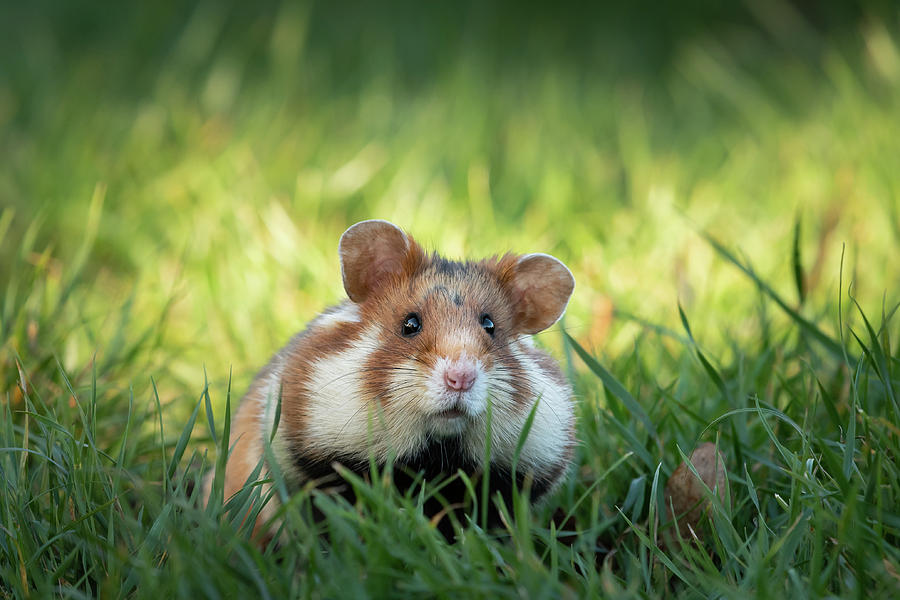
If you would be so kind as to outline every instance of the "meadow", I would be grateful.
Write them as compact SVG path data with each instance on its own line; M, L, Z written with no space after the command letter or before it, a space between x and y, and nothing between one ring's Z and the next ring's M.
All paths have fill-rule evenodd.
M481 597L794 598L900 596L900 277L900 11L890 2L811 4L778 0L721 6L696 0L671 6L639 1L629 8L570 2L557 7L506 2L449 4L236 2L70 3L45 0L0 8L0 597ZM575 465L561 490L536 507L516 497L499 532L463 522L449 544L420 511L431 485L404 496L384 482L358 482L355 506L310 489L285 505L285 543L260 550L241 518L263 498L250 486L230 502L200 507L195 484L207 469L222 468L233 411L257 369L317 312L343 298L336 242L346 226L365 218L387 218L451 258L537 251L555 254L573 270L577 284L569 311L537 341L557 356L575 386L579 425ZM663 490L675 468L703 441L718 444L728 471L725 499L713 495L695 539L673 540Z

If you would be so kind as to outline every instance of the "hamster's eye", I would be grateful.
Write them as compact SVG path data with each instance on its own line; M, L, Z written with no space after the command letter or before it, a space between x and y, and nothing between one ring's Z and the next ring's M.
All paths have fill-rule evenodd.
M491 318L488 314L484 314L481 318L481 325L488 334L492 336L494 335L495 326Z
M406 316L402 326L402 335L405 337L412 337L421 331L421 321L419 315L416 313L411 313Z

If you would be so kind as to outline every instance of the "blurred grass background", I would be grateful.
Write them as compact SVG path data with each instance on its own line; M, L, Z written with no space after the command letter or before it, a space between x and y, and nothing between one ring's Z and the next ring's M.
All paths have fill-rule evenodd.
M770 391L822 359L817 350L787 367L771 356L795 322L761 298L755 286L702 239L704 231L749 261L774 290L832 337L839 338L838 317L861 326L846 297L838 314L840 262L844 246L843 279L869 316L891 313L900 271L900 11L895 2L750 1L609 4L571 1L550 5L510 2L415 3L238 2L76 3L42 0L0 6L0 331L0 380L7 405L22 407L16 356L49 397L65 391L54 363L57 359L82 391L96 371L100 397L117 399L99 407L101 429L116 435L130 388L141 406L152 403L149 378L154 377L166 416L179 432L207 375L219 392L212 399L220 415L230 369L238 395L270 354L319 310L343 297L335 249L344 228L365 217L390 219L445 256L482 256L511 250L552 252L572 268L578 284L564 327L578 342L606 360L645 406L671 393L700 415L679 423L669 414L659 446L689 448L705 424L728 409L713 401L681 333L680 301L695 337L724 373L733 399L757 391L752 378L775 365L782 369L762 386ZM586 447L611 449L623 439L590 436ZM790 384L767 399L791 406ZM561 355L562 339L552 331L540 338ZM794 262L800 262L805 296L798 294ZM597 388L579 393L604 405ZM626 477L610 495L629 489ZM792 261L795 231L800 260ZM825 360L830 375L841 370Z
M698 1L661 6L643 1L626 8L574 1L557 6L480 2L424 7L416 3L153 3L37 2L4 7L0 93L0 198L10 222L2 249L6 270L30 227L47 276L53 279L89 233L97 236L86 262L94 283L74 318L101 332L108 312L131 296L135 321L151 320L171 301L156 363L195 385L200 363L249 372L318 310L341 296L335 247L340 232L358 219L378 217L395 221L430 246L454 256L478 256L511 250L554 252L574 270L579 285L566 324L576 338L597 349L628 347L637 328L610 319L613 307L658 323L676 323L675 300L680 299L709 343L745 331L755 302L738 277L695 235L701 228L746 253L763 275L791 287L790 252L793 221L802 218L802 250L821 303L834 300L841 242L845 242L859 296L876 302L899 269L896 157L900 155L898 13L893 3L791 3L769 0L725 5ZM66 367L82 365L104 345L75 335L67 342ZM92 197L103 207L89 217Z

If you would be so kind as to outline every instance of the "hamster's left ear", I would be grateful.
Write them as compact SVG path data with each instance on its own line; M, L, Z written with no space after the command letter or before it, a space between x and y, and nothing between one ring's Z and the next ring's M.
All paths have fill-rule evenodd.
M574 290L575 280L569 269L559 260L549 255L537 253L521 256L512 268L511 278L508 283L515 313L516 327L521 333L532 334L537 333L551 326L561 317Z
M369 220L357 223L346 230L340 239L339 248L343 283L349 298L356 303L362 302L396 279L414 273L423 259L424 253L420 246L397 226L384 220Z

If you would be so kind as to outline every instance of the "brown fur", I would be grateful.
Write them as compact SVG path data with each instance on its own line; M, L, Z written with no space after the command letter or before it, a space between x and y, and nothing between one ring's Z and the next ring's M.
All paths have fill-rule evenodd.
M335 325L308 329L304 334L299 335L289 347L286 355L284 372L282 378L282 398L287 400L282 402L282 418L287 426L287 430L295 432L299 438L306 427L306 399L310 392L310 374L313 361L338 353L352 346L363 333L364 328L362 323L342 323Z
M441 337L442 332L469 329L475 338L481 338L476 356L489 369L499 360L510 372L510 383L517 391L517 396L524 400L532 396L519 363L512 355L509 347L521 329L507 299L516 293L507 283L514 276L513 267L518 257L512 255L476 262L456 263L461 266L452 273L443 272L442 266L448 262L436 255L424 256L423 250L410 238L410 259L405 261L403 270L391 275L391 279L360 305L364 323L390 323L394 327L384 326L379 330L381 347L372 353L365 367L371 376L366 383L367 396L376 399L383 395L390 376L389 366L396 364L400 357L414 354L424 367L432 367L439 356L457 357L464 348L451 346L453 341ZM417 311L425 321L424 333L411 340L402 339L399 334L400 327L407 314ZM497 334L493 339L484 335L479 324L479 316L488 313L495 323ZM452 301L456 295L462 300L462 311L447 311L441 306Z
M518 337L545 329L560 317L575 284L567 268L546 255L506 255L473 262L452 262L433 254L429 255L409 236L384 221L369 221L350 228L341 239L339 248L344 286L352 302L335 310L355 306L360 320L332 322L324 317L293 338L257 378L237 413L234 422L235 449L227 465L225 499L241 489L262 456L263 399L272 369L278 369L282 401L280 433L293 451L311 459L327 461L332 454L328 447L314 447L306 440L310 425L310 398L321 390L312 389L315 368L319 361L358 348L364 334L377 336L358 368L360 399L371 410L388 412L402 409L391 405L396 398L388 394L398 368L411 369L423 381L441 360L474 359L512 392L513 406L498 406L497 418L510 418L530 411L536 396L534 373L527 373L516 353L526 358L563 391L569 384L550 355L521 343ZM559 456L540 476L557 482L571 460L575 434L569 419L568 442L559 448ZM412 338L401 335L403 323L411 312L419 315L423 330ZM495 326L492 336L481 326L482 315L489 315Z

